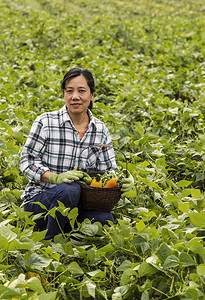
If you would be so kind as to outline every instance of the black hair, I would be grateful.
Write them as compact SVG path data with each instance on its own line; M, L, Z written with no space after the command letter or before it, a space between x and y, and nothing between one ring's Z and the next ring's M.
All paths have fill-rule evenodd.
M61 84L61 89L64 91L66 83L66 82L71 80L71 79L81 75L85 78L90 89L91 94L93 95L95 91L95 84L94 79L92 73L88 70L84 68L77 67L73 67L75 68L70 69L64 76L63 80ZM92 110L93 105L91 100L88 108L91 110Z

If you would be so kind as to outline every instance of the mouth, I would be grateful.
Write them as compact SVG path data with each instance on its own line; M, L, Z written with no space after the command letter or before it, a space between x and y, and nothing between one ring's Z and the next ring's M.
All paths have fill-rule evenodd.
M73 106L71 107L77 108L81 106L81 104L79 103L74 103L70 105Z

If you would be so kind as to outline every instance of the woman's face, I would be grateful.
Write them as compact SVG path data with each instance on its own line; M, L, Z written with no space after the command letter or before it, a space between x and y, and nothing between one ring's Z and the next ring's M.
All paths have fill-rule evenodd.
M70 80L66 82L64 92L64 100L67 106L67 109L70 116L78 114L84 114L86 113L90 103L93 99L94 94L91 94L90 89L84 76L80 74L80 76L75 77Z

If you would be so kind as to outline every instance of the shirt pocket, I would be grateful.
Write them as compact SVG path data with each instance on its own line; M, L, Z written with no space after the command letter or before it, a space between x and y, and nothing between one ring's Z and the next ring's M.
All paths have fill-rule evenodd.
M89 149L87 159L86 165L86 169L96 169L97 161L100 151L99 149Z

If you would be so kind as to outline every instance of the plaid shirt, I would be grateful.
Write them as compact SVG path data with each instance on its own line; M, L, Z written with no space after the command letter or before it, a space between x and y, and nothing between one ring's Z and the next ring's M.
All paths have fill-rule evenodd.
M24 147L21 154L20 163L20 170L28 177L29 182L21 198L25 201L30 199L37 194L42 192L56 185L54 185L48 182L41 181L41 175L48 170L57 174L71 170L79 166L84 170L89 171L96 170L100 171L105 170L111 170L116 169L115 155L113 147L108 148L104 147L93 148L90 146L101 144L107 144L112 146L110 134L104 123L93 116L90 110L88 111L90 122L87 130L81 141L79 135L70 118L67 112L66 105L64 105L60 110L52 112L45 113L36 118L33 124Z

